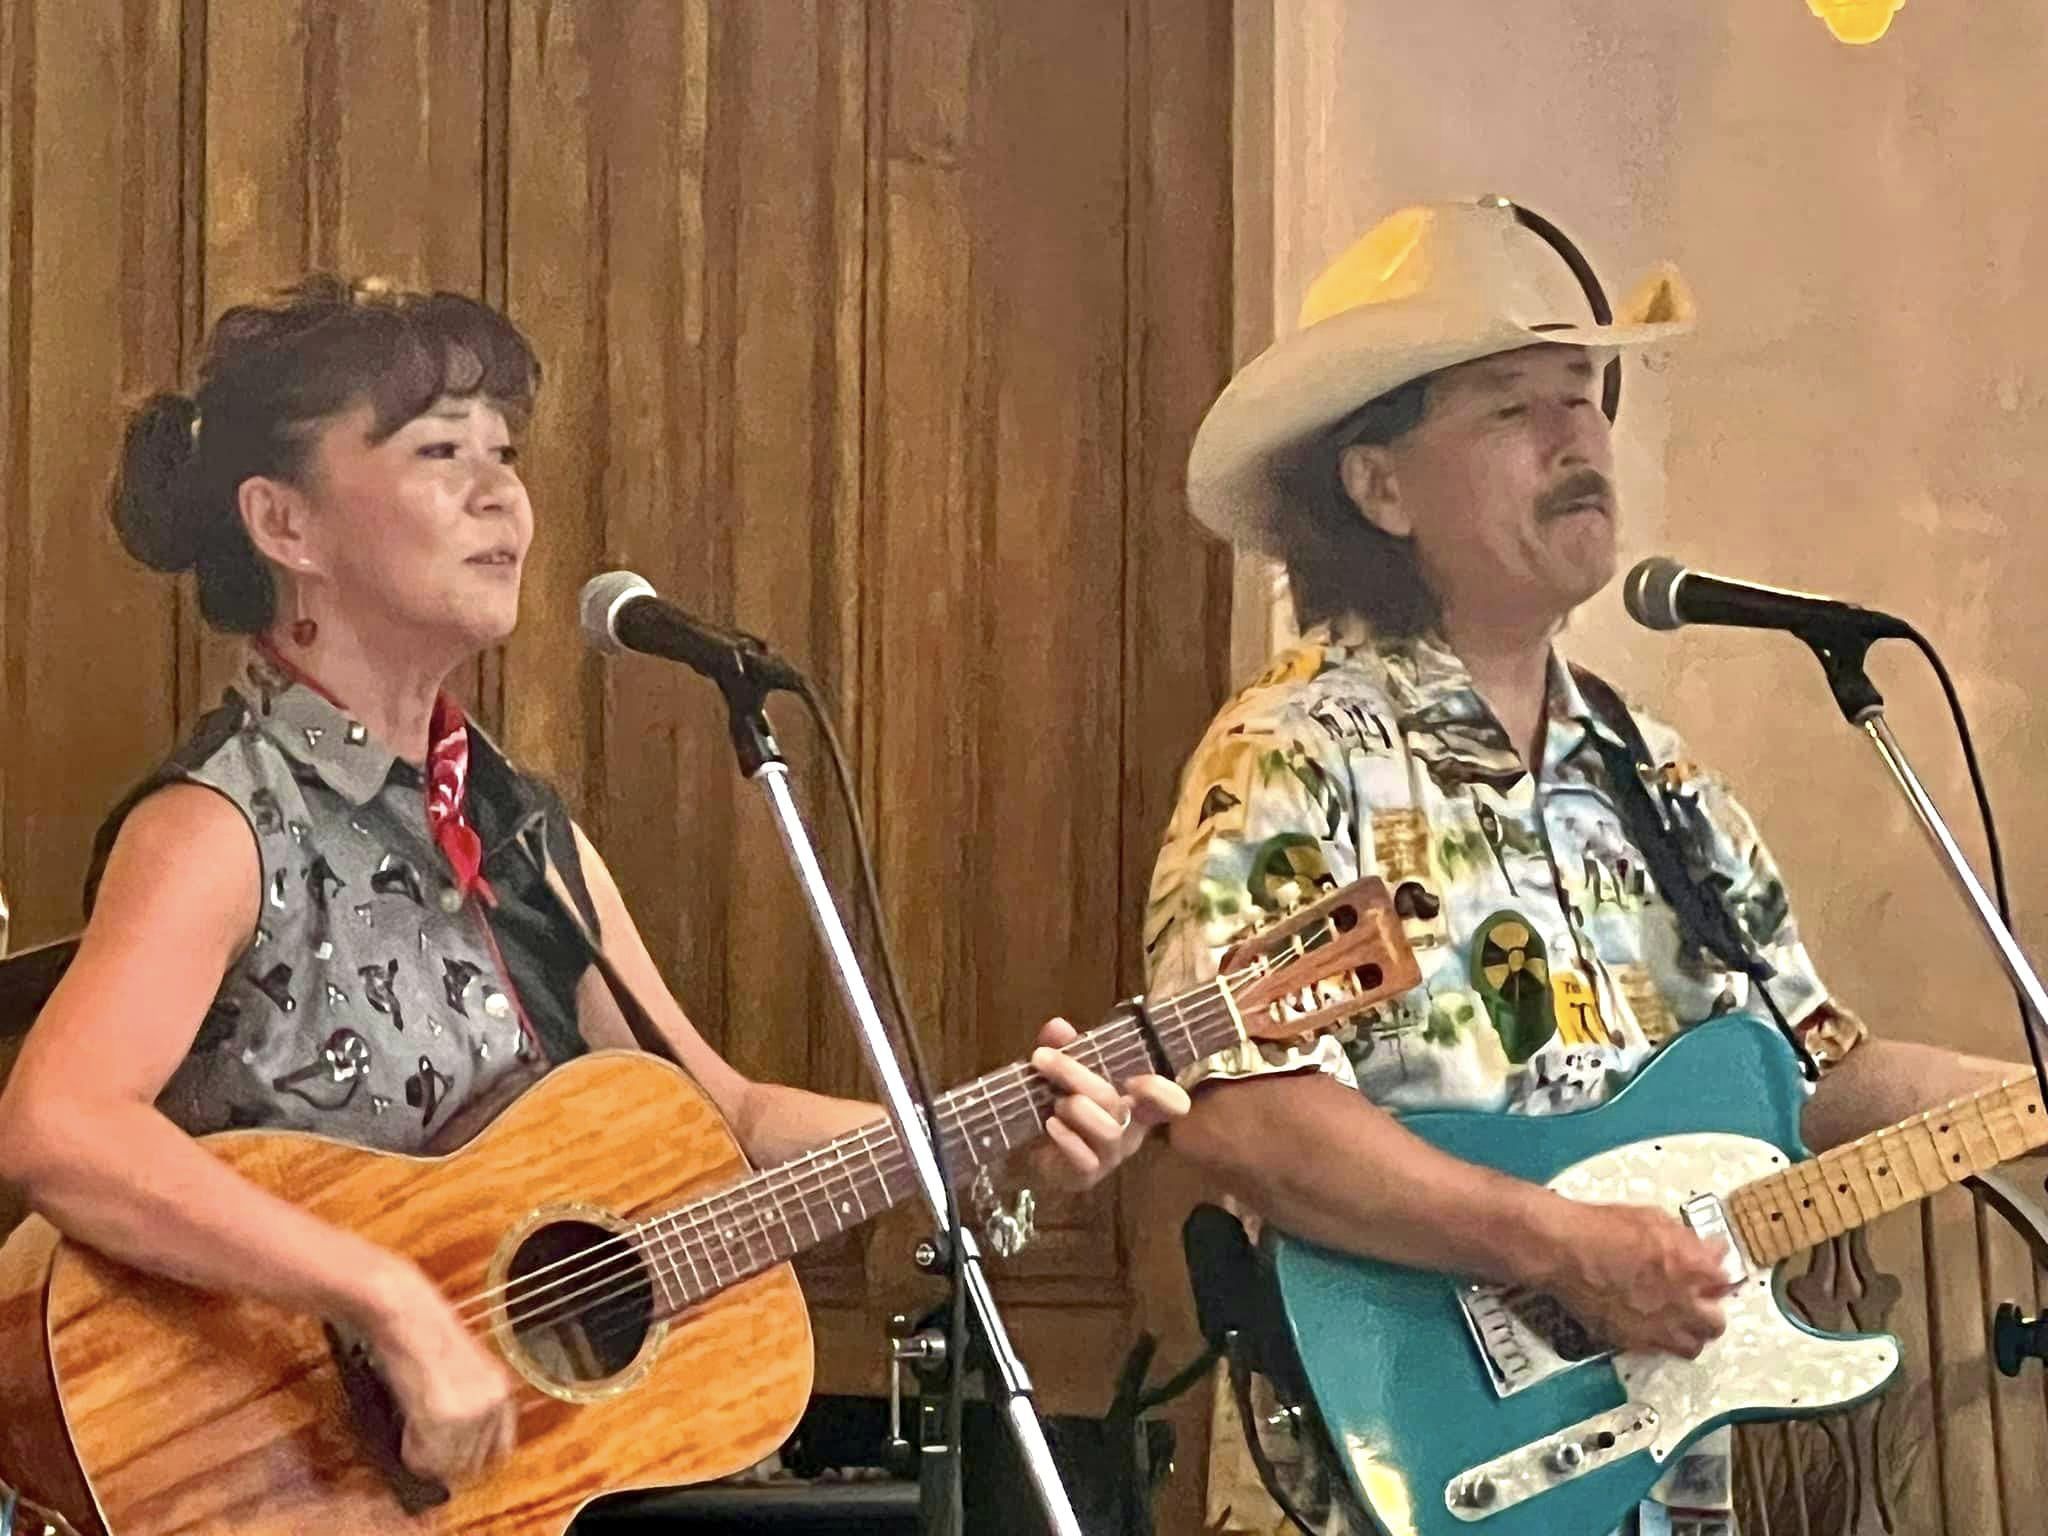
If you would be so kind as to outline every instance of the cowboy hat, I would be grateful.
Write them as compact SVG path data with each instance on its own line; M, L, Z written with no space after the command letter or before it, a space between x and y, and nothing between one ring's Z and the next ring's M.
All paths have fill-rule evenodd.
M1366 403L1417 378L1454 365L1547 342L1608 350L1645 345L1683 334L1694 323L1691 298L1674 268L1659 267L1623 303L1617 324L1598 323L1588 294L1561 253L1521 220L1512 202L1490 197L1475 203L1439 203L1406 208L1384 219L1332 263L1307 290L1296 333L1280 340L1239 371L1209 410L1196 434L1188 466L1188 495L1194 515L1212 530L1240 544L1277 554L1289 502L1275 469L1304 444Z

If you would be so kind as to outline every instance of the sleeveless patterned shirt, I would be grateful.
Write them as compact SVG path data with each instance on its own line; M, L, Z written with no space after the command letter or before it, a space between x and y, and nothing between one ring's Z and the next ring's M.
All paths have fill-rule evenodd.
M241 810L261 856L259 924L225 975L188 1053L159 1095L158 1108L190 1134L255 1127L309 1131L371 1148L410 1153L434 1150L464 1112L505 1102L552 1063L583 1048L574 1030L574 986L588 960L572 923L545 888L542 855L519 858L520 843L544 840L573 863L573 840L558 800L514 771L473 726L472 808L501 905L494 924L477 898L463 899L428 829L422 776L335 705L252 652L241 680L185 747L118 807L99 834L87 900L125 815L150 792L176 781L205 785ZM578 868L562 870L586 928L595 928Z

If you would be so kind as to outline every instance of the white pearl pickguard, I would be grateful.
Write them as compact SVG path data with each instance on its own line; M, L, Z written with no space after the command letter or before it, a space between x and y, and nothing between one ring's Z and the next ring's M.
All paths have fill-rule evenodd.
M1611 1362L1631 1401L1656 1408L1659 1428L1650 1450L1660 1463L1702 1425L1724 1416L1759 1411L1801 1415L1820 1412L1863 1398L1883 1386L1900 1363L1896 1344L1888 1338L1822 1338L1804 1330L1785 1313L1772 1287L1772 1271L1749 1265L1747 1281L1724 1302L1727 1329L1693 1361L1658 1353L1617 1353ZM1744 1184L1784 1168L1786 1157L1766 1141L1724 1133L1695 1133L1647 1140L1612 1149L1572 1166L1550 1181L1552 1190L1574 1200L1650 1206L1676 1213L1689 1198L1706 1193L1726 1196Z

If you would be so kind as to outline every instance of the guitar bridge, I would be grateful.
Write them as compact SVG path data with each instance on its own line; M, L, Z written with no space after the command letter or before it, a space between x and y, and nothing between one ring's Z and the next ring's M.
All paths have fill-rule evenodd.
M352 1426L365 1457L386 1480L407 1516L416 1516L448 1501L451 1495L445 1485L412 1472L402 1460L403 1418L364 1341L344 1335L333 1323L327 1323L324 1331L340 1376Z
M1477 1283L1460 1287L1459 1302L1496 1394L1505 1399L1569 1370L1609 1356L1612 1349L1596 1339L1553 1298L1541 1292Z

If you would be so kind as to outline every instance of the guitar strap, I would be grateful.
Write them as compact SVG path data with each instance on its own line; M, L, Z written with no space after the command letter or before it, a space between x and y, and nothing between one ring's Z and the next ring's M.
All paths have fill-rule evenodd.
M1818 1066L1764 984L1776 973L1729 910L1726 880L1713 872L1702 853L1705 815L1694 796L1669 785L1625 703L1611 686L1587 668L1571 663L1571 674L1597 718L1619 737L1620 745L1595 731L1592 738L1606 769L1617 810L1633 843L1642 852L1658 892L1673 909L1684 940L1732 971L1748 976L1794 1053L1809 1084L1819 1078Z
M576 829L564 802L545 781L520 773L490 735L471 721L469 728L472 744L481 742L484 771L493 777L508 776L520 809L482 856L487 865L509 846L539 875L579 947L606 984L639 1048L688 1072L601 946L601 927L574 842ZM556 847L566 847L565 855L557 857Z
M598 938L595 909L579 877L572 882L567 869L549 854L547 835L550 823L558 818L539 817L516 838L516 847L538 870L590 962L606 984L640 1049L688 1072L648 1012L608 958Z

